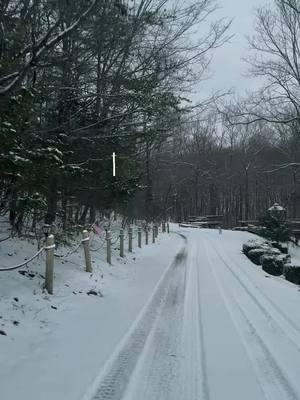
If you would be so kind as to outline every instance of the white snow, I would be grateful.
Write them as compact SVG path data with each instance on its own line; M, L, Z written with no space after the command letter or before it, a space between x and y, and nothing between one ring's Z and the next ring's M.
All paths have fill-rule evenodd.
M6 400L23 399L41 400L60 399L68 400L80 399L104 363L127 331L151 294L155 285L168 265L172 261L174 252L182 241L178 236L161 235L157 243L136 250L124 260L118 257L115 249L112 266L106 265L104 248L92 253L94 274L84 273L83 248L64 261L55 258L54 297L42 292L43 279L37 276L31 279L18 273L18 271L0 272L0 329L5 331L7 336L0 335L0 376L1 398ZM1 263L0 267L8 266L22 261L36 252L36 247L24 241L11 240L0 243ZM29 266L28 271L44 274L44 259L40 258L38 262ZM103 297L86 294L89 290L100 291ZM93 248L98 248L97 243L93 243Z
M242 244L255 236L246 232L240 232L182 228L172 225L172 234L161 234L158 243L145 246L123 260L117 258L115 249L112 267L105 263L103 249L92 253L94 271L92 275L84 272L82 248L65 260L56 260L55 296L45 295L41 289L42 278L23 276L16 272L0 272L0 326L8 335L0 337L0 377L1 399L10 400L97 400L172 400L275 400L300 399L300 382L298 378L300 367L300 295L299 288L280 277L272 277L250 262L241 252ZM36 249L26 242L10 241L0 243L2 267L21 260L19 253L28 258ZM44 263L41 259L28 269L43 274ZM291 251L294 263L300 263L300 253L294 247ZM86 295L89 289L102 293L103 297Z
M269 208L268 211L285 211L285 208L281 206L277 203L273 203L275 204Z

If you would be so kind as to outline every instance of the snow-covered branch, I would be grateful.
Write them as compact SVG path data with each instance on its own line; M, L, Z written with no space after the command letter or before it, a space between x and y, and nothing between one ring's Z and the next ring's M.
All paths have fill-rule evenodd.
M53 48L80 25L83 20L93 9L97 3L98 0L93 0L90 6L69 26L55 36L51 40L51 36L60 23L60 19L58 19L42 38L38 40L36 44L28 46L21 51L22 55L26 54L31 49L31 55L29 59L19 70L12 73L6 76L0 78L0 83L2 82L11 81L5 86L0 87L0 96L6 95L14 89L17 85L21 83L29 70L37 65L40 60L45 53L52 48Z

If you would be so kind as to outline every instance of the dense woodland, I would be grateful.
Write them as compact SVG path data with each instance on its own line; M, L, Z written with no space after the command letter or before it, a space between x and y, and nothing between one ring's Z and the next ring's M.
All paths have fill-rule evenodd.
M229 15L218 21L214 16L217 5L213 0L184 1L154 0L75 0L0 0L0 213L8 216L14 233L22 234L26 230L34 232L41 223L55 224L63 230L94 222L98 214L114 210L125 216L150 220L168 218L179 221L192 214L223 214L226 226L234 226L241 220L257 219L275 200L286 207L291 218L300 218L299 162L300 158L300 66L300 0L274 0L268 7L257 11L255 36L249 39L249 72L262 78L262 88L240 99L232 93L217 93L194 104L189 99L190 93L203 79L207 78L214 51L231 37ZM117 177L112 177L112 151L117 154Z

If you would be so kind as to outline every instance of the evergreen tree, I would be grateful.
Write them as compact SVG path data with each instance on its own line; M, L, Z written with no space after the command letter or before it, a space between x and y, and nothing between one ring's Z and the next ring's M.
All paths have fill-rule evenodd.
M183 97L192 84L200 78L208 64L207 56L225 40L228 24L221 20L206 26L207 30L197 42L188 38L188 32L205 24L206 19L215 9L214 0L196 1L188 7L183 0L174 6L171 2L148 0L139 2L86 0L66 1L42 0L38 1L8 0L0 3L0 214L9 214L12 227L21 234L25 221L34 228L36 222L61 225L65 231L68 224L94 222L96 209L124 210L135 192L146 187L151 191L151 182L156 169L155 152L159 152L162 144L172 136L174 124L178 121L187 102ZM117 154L117 177L112 179L111 162L112 151Z
M277 213L277 214L268 211L261 219L261 224L260 222L261 227L259 230L259 234L265 238L269 240L273 241L277 243L284 243L289 241L290 236L290 232L286 222L285 217Z

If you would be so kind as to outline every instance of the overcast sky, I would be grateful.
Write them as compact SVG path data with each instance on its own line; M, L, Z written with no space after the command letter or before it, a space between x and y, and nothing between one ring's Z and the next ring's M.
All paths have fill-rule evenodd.
M201 93L206 95L215 90L234 88L241 94L246 90L256 89L260 83L252 79L247 78L243 76L247 71L247 64L241 59L249 54L247 41L245 36L250 35L254 32L255 18L255 8L270 3L270 0L218 0L220 8L214 16L234 18L230 29L230 33L235 35L232 39L222 47L216 50L211 66L211 70L213 77L208 81L201 84ZM196 98L202 97L200 93L195 94Z

